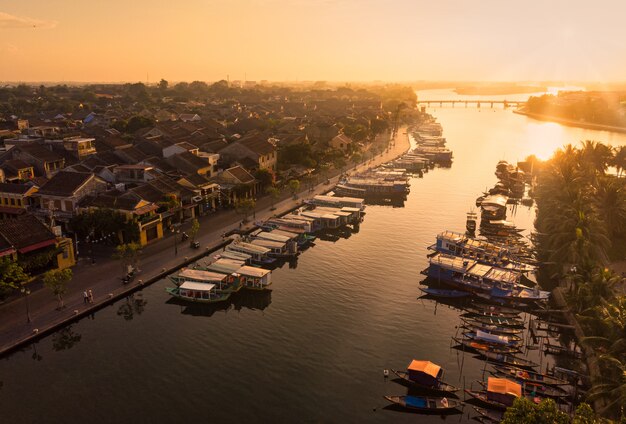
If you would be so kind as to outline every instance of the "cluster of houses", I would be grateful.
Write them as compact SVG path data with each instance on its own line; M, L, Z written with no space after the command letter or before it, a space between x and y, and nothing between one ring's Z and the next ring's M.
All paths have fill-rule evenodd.
M341 131L341 121L367 128L370 121L383 115L380 101L325 100L309 103L277 98L261 103L244 104L235 100L201 104L169 104L165 107L139 110L136 104L124 111L112 98L108 106L96 112L82 109L69 113L55 111L23 116L9 115L0 119L0 227L23 226L24 233L38 222L55 241L55 247L64 260L58 262L65 265L73 260L71 245L64 236L72 233L70 222L75 216L97 209L115 211L137 226L140 244L144 245L163 237L172 226L184 220L209 214L220 208L232 207L238 199L256 196L260 188L256 176L261 169L275 177L278 170L278 150L292 144L311 144L345 152L351 151L354 141ZM2 231L0 242L0 255L17 255L25 248ZM141 116L149 125L131 132L119 131L115 122ZM297 166L283 167L280 172L284 178L295 178L311 171ZM43 239L33 241L33 246L50 247ZM119 234L120 242L126 242L123 234ZM191 107L199 112L188 112Z

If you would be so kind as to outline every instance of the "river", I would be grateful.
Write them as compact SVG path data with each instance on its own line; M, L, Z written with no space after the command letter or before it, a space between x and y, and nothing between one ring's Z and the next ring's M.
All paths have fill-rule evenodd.
M475 198L486 188L495 185L494 167L499 160L519 161L531 153L546 159L558 146L590 139L626 145L626 135L564 127L515 115L509 110L458 106L428 109L442 123L449 147L454 151L454 163L450 169L437 169L411 181L411 192L403 207L369 206L359 231L334 241L319 241L300 256L295 267L285 266L274 271L271 293L241 295L224 308L172 304L164 290L171 282L164 280L95 314L0 361L0 421L15 424L24 423L235 422L356 422L363 423L442 422L440 416L424 416L384 409L384 394L406 394L406 388L383 378L383 368L404 368L412 358L432 360L445 367L449 384L470 386L472 381L481 377L484 363L449 347L459 321L457 310L419 298L420 271L427 267L426 249L437 233L446 229L464 231L465 214L474 204ZM532 228L533 210L522 207L512 217L521 228ZM434 90L417 93L421 99L455 96L451 91ZM466 422L471 408L465 406L464 415L444 418L451 422Z

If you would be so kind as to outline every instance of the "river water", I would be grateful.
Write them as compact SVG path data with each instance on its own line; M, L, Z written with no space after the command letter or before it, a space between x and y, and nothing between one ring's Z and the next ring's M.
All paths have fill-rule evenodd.
M497 160L517 161L532 153L544 158L561 145L591 139L626 145L626 135L579 129L531 120L500 108L457 107L429 108L442 124L450 147L454 152L454 163L450 169L437 169L411 181L411 193L403 207L370 206L358 231L338 240L319 241L300 256L295 267L285 266L273 272L273 291L265 294L243 294L224 307L185 306L171 302L164 290L171 282L160 281L127 300L121 301L70 327L0 361L0 422L13 423L244 422L350 422L369 423L398 422L440 422L445 418L411 414L385 409L384 395L406 394L406 388L383 378L383 368L403 369L412 358L433 360L446 369L448 383L466 387L482 376L483 362L449 347L459 321L457 310L426 300L419 300L420 271L427 267L426 249L437 233L446 229L464 231L466 213L482 191L496 183L494 172ZM533 210L521 207L512 218L523 228L532 228ZM420 99L456 96L448 90L418 92ZM463 415L445 417L450 422L467 422L471 408L465 407ZM542 358L544 365L554 359Z

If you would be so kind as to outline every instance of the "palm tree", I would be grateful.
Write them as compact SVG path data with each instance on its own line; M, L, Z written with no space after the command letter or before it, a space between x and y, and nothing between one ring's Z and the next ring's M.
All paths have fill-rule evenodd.
M616 416L626 403L626 363L610 355L603 355L599 358L605 365L609 372L603 373L602 381L593 385L587 395L588 400L593 401L597 399L603 399L608 402L603 409L597 412L601 414L611 413Z
M582 143L581 154L581 164L595 173L603 175L605 173L607 165L613 160L613 153L610 147L602 143L590 140L587 140Z
M595 195L595 205L599 214L603 218L608 234L614 237L622 234L626 228L626 186L622 180L614 177L605 177L598 180L598 184Z
M614 149L614 155L611 164L615 167L618 172L618 177L621 177L622 173L626 167L626 146L620 146L615 148Z

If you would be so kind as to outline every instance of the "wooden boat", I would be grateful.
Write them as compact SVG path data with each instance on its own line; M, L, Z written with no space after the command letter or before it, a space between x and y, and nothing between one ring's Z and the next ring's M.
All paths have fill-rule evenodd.
M484 353L504 355L509 354L520 353L519 348L512 346L501 346L485 343L484 343L469 339L462 339L454 337L453 336L453 340L467 350L471 351L476 352L482 355Z
M407 371L398 371L391 369L391 371L408 385L416 388L430 391L439 392L454 393L460 389L442 381L444 371L440 366L429 361L413 360L407 367Z
M513 312L501 312L496 310L496 307L494 307L494 310L482 310L477 308L467 307L464 309L467 311L460 316L465 317L476 317L480 316L485 317L511 318L515 319L519 319L520 314L521 313L517 311Z
M475 340L479 342L493 344L497 345L512 346L518 346L523 344L523 340L521 336L517 335L502 335L494 334L480 330L475 331L471 331L463 332L463 336L469 339Z
M499 412L481 408L474 406L473 405L473 409L480 415L478 416L483 418L483 422L492 423L498 423L502 420L503 416L503 414Z
M497 313L505 315L512 314L516 314L518 315L522 312L516 309L502 306L496 306L491 304L481 303L474 303L473 306L465 308L468 312L481 311L488 311L493 313Z
M167 292L174 297L185 300L200 303L213 303L222 302L228 300L230 296L230 293L216 291L217 286L213 284L185 281L177 287L170 287L166 288Z
M485 351L481 351L480 355L486 359L487 361L520 368L527 368L531 369L536 368L540 365L539 364L523 358L518 357L514 355L508 354L497 353Z
M445 397L436 397L412 396L406 395L408 396L384 396L385 399L392 403L407 409L426 412L442 412L451 411L462 405L462 401L455 399L449 399Z
M522 386L516 382L505 379L489 377L487 382L484 386L485 390L479 391L464 389L467 394L481 403L486 405L491 408L504 410L513 404L514 400L522 396Z
M569 396L567 392L562 389L556 387L543 385L534 383L528 383L524 384L520 383L522 386L523 393L527 396L547 398L548 397L557 399L562 398ZM487 383L483 381L477 381L483 388L487 388Z
M512 366L500 365L494 365L495 373L502 377L512 378L519 381L520 380L526 383L534 383L555 386L569 385L570 383L566 380L549 375Z
M472 317L473 320L477 322L491 325L495 325L503 327L514 328L520 328L522 329L526 327L524 322L514 318L496 317L488 317L478 316L476 317Z
M432 288L420 288L420 290L426 294L434 297L453 298L461 298L466 297L470 295L470 293L463 291Z
M462 319L463 326L473 330L477 330L478 329L494 334L512 335L519 334L523 332L523 328L514 328L482 323L468 319Z

